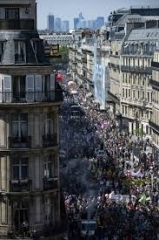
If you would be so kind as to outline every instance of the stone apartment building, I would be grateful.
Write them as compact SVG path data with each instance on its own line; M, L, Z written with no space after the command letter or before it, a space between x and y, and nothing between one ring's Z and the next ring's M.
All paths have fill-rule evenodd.
M47 230L50 226L58 228L60 221L59 156L58 152L59 146L59 133L58 110L62 102L62 91L55 82L55 78L52 67L45 57L43 43L37 32L36 7L36 0L1 0L0 3L0 100L0 199L0 235L5 236L10 229L19 233L22 227L24 221L28 223L29 228L39 231Z
M149 125L149 121L151 117L152 109L152 88L150 84L151 74L152 76L151 62L153 58L154 51L159 43L159 29L151 28L149 29L138 29L132 30L128 36L123 43L121 54L121 112L123 117L127 119L129 126L129 132L135 134L142 134L151 135L151 130Z
M86 35L81 39L75 42L74 44L70 45L69 52L69 57L70 71L72 75L73 79L78 81L78 83L82 84L86 90L88 98L94 95L95 90L94 87L93 77L95 64L95 52L96 52L97 58L97 64L101 64L107 68L108 66L110 45L106 39L106 31L105 27L100 29L99 33L94 36L94 33ZM109 88L109 82L105 87ZM95 40L97 47L96 45L96 50L95 49Z
M159 161L159 50L156 50L154 54L154 56L153 60L151 64L152 68L152 77L150 81L150 83L152 87L152 113L150 121L150 127L152 128L153 134L153 150L154 158L157 165Z

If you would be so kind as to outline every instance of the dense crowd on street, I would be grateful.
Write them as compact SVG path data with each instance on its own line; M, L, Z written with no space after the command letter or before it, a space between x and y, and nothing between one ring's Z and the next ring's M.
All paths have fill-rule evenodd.
M73 102L73 98L68 89L68 80L66 79L62 86L64 90L64 102L61 111L60 119L61 125L61 144L60 151L64 154L61 158L61 176L65 198L65 203L69 221L72 222L71 231L78 234L78 224L73 224L83 219L96 219L97 224L94 239L101 240L155 240L159 239L159 194L158 196L159 185L158 166L156 166L151 152L147 152L151 147L151 140L147 138L131 136L126 130L122 131L122 123L117 122L116 119L109 114L109 110L102 112L99 108L99 104L90 98L86 99L86 90L82 87L76 86L78 93L78 101L81 108L85 114L78 118L72 119L70 116L70 107ZM134 149L138 149L139 153L138 158L134 154ZM102 151L102 155L98 154Z

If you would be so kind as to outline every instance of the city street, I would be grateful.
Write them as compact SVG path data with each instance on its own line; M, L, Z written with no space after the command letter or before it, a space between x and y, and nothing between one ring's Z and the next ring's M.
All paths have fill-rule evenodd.
M125 238L130 239L156 240L157 238L159 220L158 201L159 178L158 173L158 168L153 162L149 140L141 139L131 136L127 133L121 133L119 128L116 125L116 121L110 118L108 112L100 112L98 104L93 102L93 99L86 99L86 94L84 90L76 85L76 102L78 98L78 104L79 110L73 111L71 106L75 105L74 100L74 95L69 92L68 78L61 86L65 89L64 98L64 103L61 109L60 118L60 136L61 140L60 153L61 177L61 181L65 199L65 203L68 219L68 228L69 238L74 239L83 239L96 239L100 240L109 239L113 239L120 240ZM136 148L139 154L136 156Z

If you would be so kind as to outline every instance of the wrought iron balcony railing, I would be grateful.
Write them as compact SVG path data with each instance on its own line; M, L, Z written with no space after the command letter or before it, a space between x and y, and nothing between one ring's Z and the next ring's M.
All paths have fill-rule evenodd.
M121 68L122 71L125 72L132 72L137 73L135 72L142 73L145 74L143 73L151 74L152 70L151 67L139 66L128 66L122 65Z
M150 127L154 130L154 131L159 132L159 125L155 123L151 120L149 122Z
M19 180L20 179L16 180L10 180L10 192L27 192L31 191L32 183L32 181L28 179L23 180Z
M153 61L151 62L151 66L159 69L159 62Z
M9 148L31 148L31 137L29 136L25 136L27 137L10 137L8 138L9 142Z
M0 103L28 103L45 102L55 102L62 101L63 99L63 94L61 89L57 89L59 90L45 91L32 91L18 92L12 91L0 92Z
M33 19L0 19L0 29L3 30L34 30L35 27L35 23Z
M53 190L58 189L58 177L55 177L51 178L44 178L43 181L43 189L46 190Z
M51 134L43 135L43 147L50 147L58 145L57 144L57 134L55 133L53 134Z

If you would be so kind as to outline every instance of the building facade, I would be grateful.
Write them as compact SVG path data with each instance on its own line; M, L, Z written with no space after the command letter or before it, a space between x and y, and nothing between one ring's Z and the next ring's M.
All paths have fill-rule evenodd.
M154 54L154 57L151 65L152 67L152 78L150 81L152 88L152 115L150 121L150 127L152 128L153 134L152 133L153 139L153 153L155 162L158 166L159 160L159 50L156 50Z
M73 38L72 34L67 34L57 33L51 34L45 33L47 34L40 34L40 38L47 42L50 45L56 44L63 45L68 45L72 43L73 42Z
M122 72L122 82L121 105L121 112L123 116L128 119L129 123L129 133L135 133L141 135L151 135L151 129L149 125L149 121L151 117L152 109L152 89L150 83L150 79L152 74L151 63L153 58L153 54L156 49L158 42L159 33L159 29L140 29L132 30L126 41L124 41L122 52L122 58L121 60L122 64L121 68Z
M47 29L49 32L53 32L54 30L54 15L48 15L47 18Z
M36 2L33 0L19 1L21 0L2 0L0 3L0 9L1 13L0 20L0 44L1 48L0 57L0 133L0 214L0 235L5 236L11 230L20 234L22 227L22 223L27 222L30 230L42 231L50 229L59 226L60 222L59 160L58 154L59 138L58 111L59 107L62 102L62 92L55 82L55 78L52 67L46 59L44 53L44 47L36 29Z

